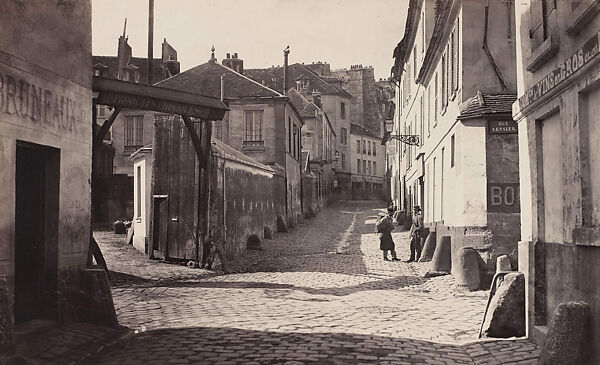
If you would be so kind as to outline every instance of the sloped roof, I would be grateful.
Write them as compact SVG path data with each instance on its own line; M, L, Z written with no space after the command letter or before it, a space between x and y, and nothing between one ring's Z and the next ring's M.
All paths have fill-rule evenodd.
M351 123L350 134L369 136L368 137L380 139L380 137L379 137L361 125L355 123Z
M505 114L512 115L512 105L517 97L515 94L483 94L478 91L476 95L463 102L460 106L460 114L456 119L463 120L497 114Z
M186 91L212 97L220 97L221 91L221 78L222 74L224 78L224 98L231 99L249 97L279 97L284 95L243 75L238 73L233 70L218 63L209 61L209 62L199 65L155 84L155 86L172 89Z
M92 56L93 65L101 64L107 67L108 78L117 79L118 67L118 58L115 56ZM147 58L131 57L127 66L131 65L135 66L140 72L140 82L146 82L147 68ZM152 79L153 81L165 79L165 68L161 58L153 58L153 66Z
M215 154L222 158L226 159L250 166L257 168L270 173L274 173L276 171L268 166L263 164L228 145L216 138L211 138L211 143L213 156Z
M290 99L290 100L293 105L299 112L302 117L314 117L315 111L320 109L312 102L308 100L301 94L294 89L290 89L287 95Z
M288 75L289 79L288 84L288 88L293 87L293 82L301 78L306 78L310 80L310 87L324 95L338 95L350 99L352 96L346 91L339 89L332 85L323 78L302 64L297 63L288 66ZM244 73L256 81L282 93L283 91L283 67L273 67L265 69L248 69L244 70Z

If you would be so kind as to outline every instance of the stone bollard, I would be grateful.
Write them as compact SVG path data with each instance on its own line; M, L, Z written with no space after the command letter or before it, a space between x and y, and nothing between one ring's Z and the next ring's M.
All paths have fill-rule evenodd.
M546 335L546 339L541 351L538 361L538 365L546 365L557 364L566 365L589 364L589 348L594 345L589 341L590 337L590 306L584 302L577 302L573 301L559 304L555 311Z
M481 281L480 280L480 261L481 259L478 252L474 248L468 247L463 247L458 250L455 261L452 265L453 273L452 273L458 285L466 287L471 291L479 289Z
M269 225L265 225L263 231L264 235L264 239L272 239L273 237L272 231L270 226Z
M439 244L435 249L431 264L431 268L430 271L435 272L451 273L451 236L442 236Z
M430 231L425 241L420 260L418 261L422 262L426 262L431 261L435 251L436 245L436 232L434 231Z
M519 272L513 272L505 275L503 280L489 303L488 308L483 323L481 333L482 337L492 337L499 338L520 337L525 335L525 283L524 274Z
M496 271L497 272L508 271L512 271L512 269L509 257L506 255L502 255L497 258Z
M278 215L276 225L277 223L277 232L288 232L288 227L286 223L285 219L283 216L279 216Z

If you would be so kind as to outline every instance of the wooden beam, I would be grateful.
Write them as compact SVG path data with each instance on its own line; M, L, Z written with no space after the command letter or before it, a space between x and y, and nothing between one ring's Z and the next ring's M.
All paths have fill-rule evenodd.
M113 110L112 114L105 121L98 132L94 137L94 144L96 144L101 143L103 139L108 132L108 131L111 127L119 113L121 109L120 107L115 107Z
M201 141L197 133L189 116L182 115L182 118L187 129L189 133L201 168L205 168L205 163L204 154L202 150L202 146Z

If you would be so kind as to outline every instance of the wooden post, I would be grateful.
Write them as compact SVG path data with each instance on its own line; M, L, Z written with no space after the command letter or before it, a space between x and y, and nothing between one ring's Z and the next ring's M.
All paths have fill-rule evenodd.
M201 140L197 134L193 124L189 116L182 115L182 118L187 129L190 135L196 153L201 167L204 168L205 159L202 148L202 144Z

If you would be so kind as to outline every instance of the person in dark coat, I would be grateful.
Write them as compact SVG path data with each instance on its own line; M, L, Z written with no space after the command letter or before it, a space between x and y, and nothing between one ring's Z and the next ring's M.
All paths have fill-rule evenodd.
M415 205L413 209L412 223L409 235L410 239L410 249L411 253L408 262L418 261L421 255L421 240L424 234L424 225L420 207Z
M390 232L394 229L394 225L391 216L393 213L393 209L388 209L388 216L385 215L378 220L376 224L377 231L379 232L380 244L380 248L383 252L383 259L388 262L387 251L391 251L392 261L399 261L396 255L395 249L395 245Z

